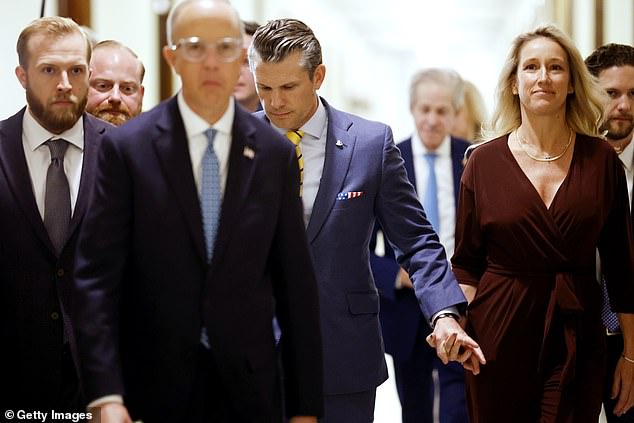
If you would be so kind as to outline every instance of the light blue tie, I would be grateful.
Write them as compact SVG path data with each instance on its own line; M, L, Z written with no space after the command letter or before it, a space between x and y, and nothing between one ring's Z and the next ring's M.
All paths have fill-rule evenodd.
M428 175L427 184L423 200L423 207L428 220L437 233L439 230L439 221L437 182L435 168L435 161L438 156L434 153L426 153L424 156L427 162L428 168Z
M216 238L222 199L220 181L220 173L219 162L213 148L214 139L217 131L212 128L205 131L208 142L202 160L202 175L200 199L207 260L210 264L213 256L213 249ZM208 349L210 348L206 327L202 326L200 342Z
M213 148L213 142L217 131L212 128L205 131L208 141L202 160L202 171L201 194L200 198L207 257L207 261L211 263L213 252L214 243L216 238L222 199L220 181L220 171L219 162Z

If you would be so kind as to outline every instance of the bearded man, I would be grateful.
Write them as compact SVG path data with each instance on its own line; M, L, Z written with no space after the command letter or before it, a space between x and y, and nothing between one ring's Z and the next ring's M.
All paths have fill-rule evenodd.
M74 21L60 17L47 17L33 21L23 29L16 44L19 62L15 74L26 91L27 106L0 124L0 346L0 371L4 392L0 399L0 409L49 410L60 412L83 410L84 402L76 369L74 337L70 317L76 239L93 184L95 163L101 139L110 125L84 113L87 97L91 46L85 34Z

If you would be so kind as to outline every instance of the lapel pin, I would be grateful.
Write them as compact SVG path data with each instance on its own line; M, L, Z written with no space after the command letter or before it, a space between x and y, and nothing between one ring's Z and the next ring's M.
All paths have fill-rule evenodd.
M255 155L255 153L253 149L248 146L245 146L243 150L243 156L249 158L249 159L253 159Z
M344 145L341 140L337 140L335 145L336 145L337 148L342 149Z

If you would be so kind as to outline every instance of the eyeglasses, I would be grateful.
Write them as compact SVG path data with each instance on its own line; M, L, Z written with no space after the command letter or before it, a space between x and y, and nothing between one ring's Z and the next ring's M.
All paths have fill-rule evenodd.
M234 38L230 37L222 38L212 43L205 43L198 37L191 37L178 40L170 49L174 51L180 49L184 58L191 62L200 62L206 59L210 50L223 62L228 63L233 61L239 57L242 50L243 42L241 38Z

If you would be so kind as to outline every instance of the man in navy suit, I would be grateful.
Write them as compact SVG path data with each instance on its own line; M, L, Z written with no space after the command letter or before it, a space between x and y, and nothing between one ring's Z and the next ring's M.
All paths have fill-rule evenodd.
M605 120L603 124L607 139L617 152L625 170L628 183L628 190L630 198L630 209L634 219L634 212L632 208L633 191L632 182L634 178L634 117L634 46L611 43L600 47L587 57L585 62L590 72L597 78L600 85L604 88L610 99L605 105ZM629 423L634 422L634 409L623 412L625 405L613 392L619 392L619 381L615 381L615 371L620 366L634 366L623 357L624 351L624 338L616 314L610 310L609 298L605 289L604 294L604 307L602 315L606 330L607 364L605 378L603 403L608 423Z
M393 357L397 390L402 406L402 422L407 423L433 422L433 412L434 384L432 378L432 370L437 368L439 380L440 423L468 423L465 399L463 368L456 363L442 364L433 350L423 342L430 332L430 328L418 306L412 284L407 273L399 266L389 245L384 243L385 256L371 255L372 269L381 299L381 310L380 317L386 352ZM453 70L432 68L420 71L414 75L410 88L410 109L417 130L412 136L397 145L403 157L408 177L424 205L427 197L433 194L437 213L426 212L449 257L453 254L455 219L464 154L470 144L464 140L450 136L453 123L462 106L463 92L463 82L459 75ZM429 159L431 154L433 166L432 170ZM430 182L435 185L429 190Z
M280 135L236 105L231 95L245 57L239 15L227 2L220 0L186 0L173 7L167 19L168 44L162 53L182 81L182 90L174 97L127 123L104 139L94 194L78 249L76 330L89 406L101 406L101 421L130 422L130 417L148 422L280 422L282 413L275 343L271 322L275 314L289 339L281 351L285 375L286 413L292 423L315 422L322 411L321 353L316 282L303 226L295 150Z
M249 53L249 61L264 110L259 116L296 144L300 173L306 231L317 273L323 347L325 422L372 422L376 387L387 379L387 373L378 315L379 299L369 265L369 242L376 219L380 222L387 236L397 249L398 262L412 274L423 313L436 326L431 340L444 360L460 360L477 373L478 362L485 361L476 343L467 336L456 321L465 300L451 272L443 249L427 220L411 185L408 181L403 163L388 126L336 110L316 94L325 77L320 45L310 28L298 20L282 19L269 22L256 31ZM281 344L283 348L287 335L282 327Z
M4 389L0 399L0 410L13 409L71 411L84 410L76 368L73 331L69 315L72 305L72 276L75 263L75 247L93 183L97 153L108 124L84 113L88 89L89 65L91 49L85 34L76 23L67 18L48 17L33 21L21 32L17 45L19 65L16 69L18 80L25 89L28 106L0 123L0 359L0 373ZM56 146L60 146L63 152L60 157ZM58 182L63 190L54 189Z

